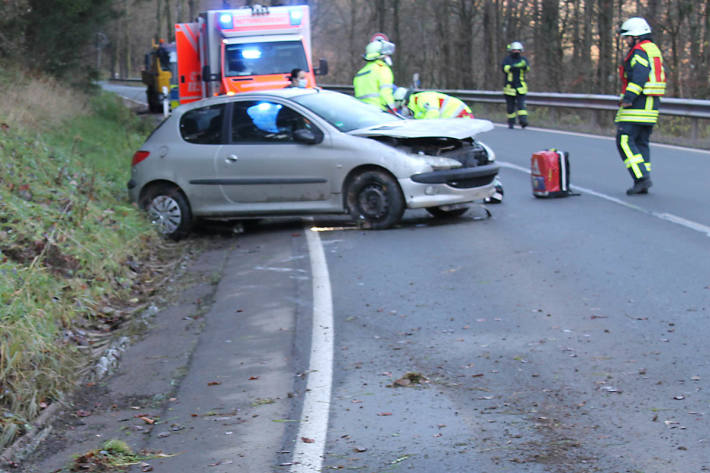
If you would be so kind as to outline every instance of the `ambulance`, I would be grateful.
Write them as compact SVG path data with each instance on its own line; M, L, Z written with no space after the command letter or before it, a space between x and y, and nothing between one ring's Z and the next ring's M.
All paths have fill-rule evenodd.
M315 75L326 75L328 63L322 58L317 69L312 68L309 7L304 5L268 7L256 5L237 9L211 10L200 13L195 23L176 23L177 74L180 104L188 103L212 96L259 90L281 88L289 85L288 76L293 69L298 68L306 71L308 88L316 86Z

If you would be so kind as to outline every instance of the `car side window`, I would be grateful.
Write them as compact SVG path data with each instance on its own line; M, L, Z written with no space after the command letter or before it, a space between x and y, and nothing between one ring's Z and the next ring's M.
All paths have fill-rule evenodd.
M232 143L290 143L294 142L293 132L299 129L306 129L317 130L311 121L289 107L278 103L267 101L242 101L233 103L233 111L231 137Z
M183 139L189 143L200 144L222 144L222 127L225 107L224 103L191 110L183 115L180 122L180 132Z

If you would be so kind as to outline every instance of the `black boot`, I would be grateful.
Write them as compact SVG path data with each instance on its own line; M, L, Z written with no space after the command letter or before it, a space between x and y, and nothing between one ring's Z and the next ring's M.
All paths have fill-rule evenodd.
M645 178L634 182L634 184L631 188L627 189L626 194L628 195L647 194L649 189L652 185L652 181L647 177Z

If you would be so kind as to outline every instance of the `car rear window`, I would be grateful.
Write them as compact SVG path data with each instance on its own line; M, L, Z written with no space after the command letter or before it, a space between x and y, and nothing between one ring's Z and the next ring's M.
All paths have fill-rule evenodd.
M180 124L180 134L185 141L196 144L222 144L223 141L222 132L224 117L225 104L217 104L188 111L181 117Z

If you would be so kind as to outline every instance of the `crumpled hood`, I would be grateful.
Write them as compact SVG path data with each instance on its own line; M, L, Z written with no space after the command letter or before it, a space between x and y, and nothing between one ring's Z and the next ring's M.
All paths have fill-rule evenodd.
M455 119L424 119L416 120L412 119L395 121L380 125L351 131L349 134L359 136L384 136L398 138L410 138L443 137L458 139L464 139L480 133L492 130L494 126L490 120L453 118Z

